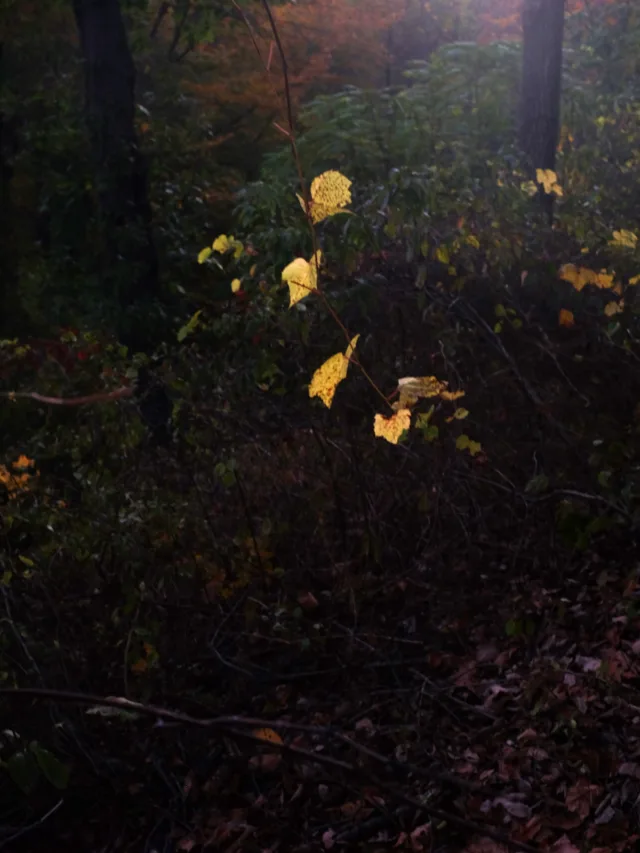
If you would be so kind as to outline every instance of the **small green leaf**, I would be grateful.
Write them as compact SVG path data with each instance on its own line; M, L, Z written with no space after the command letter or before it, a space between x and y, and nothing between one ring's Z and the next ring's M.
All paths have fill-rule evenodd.
M30 568L34 568L35 564L31 559L26 557L23 555L19 555L18 559L25 565Z
M531 478L525 487L525 493L534 495L543 493L549 488L549 478L544 474L540 474Z
M177 334L177 338L178 342L181 342L196 329L199 324L199 319L202 311L201 309L197 311L183 327L181 327Z
M482 448L481 444L473 440L466 434L461 434L456 441L456 448L459 450L468 450L471 456L474 457L481 452Z
M69 768L65 765L53 754L35 742L30 743L30 749L35 757L39 767L46 779L58 790L63 790L67 788L70 773Z
M35 789L40 775L38 765L31 754L25 751L21 751L13 754L7 761L5 765L8 773L12 780L26 796Z

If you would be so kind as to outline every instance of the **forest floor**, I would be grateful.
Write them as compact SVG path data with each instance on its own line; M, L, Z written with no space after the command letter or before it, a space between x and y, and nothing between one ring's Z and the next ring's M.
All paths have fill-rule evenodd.
M634 551L622 543L541 564L535 550L520 551L516 535L509 547L480 549L474 557L431 555L411 570L384 577L359 577L356 589L348 566L333 568L331 615L325 606L329 576L300 598L301 619L308 633L323 633L323 650L305 654L304 646L257 630L234 644L234 656L215 652L227 676L219 678L221 705L245 717L220 729L153 724L153 716L103 731L101 738L117 769L100 783L88 778L84 793L76 784L64 795L64 804L41 828L35 827L10 849L239 851L406 850L494 851L550 849L556 853L584 850L620 851L636 849L640 834L640 638L637 600L640 594ZM146 763L123 775L117 768L131 749L146 753ZM218 636L218 650L240 630L232 614ZM272 741L264 749L233 730Z

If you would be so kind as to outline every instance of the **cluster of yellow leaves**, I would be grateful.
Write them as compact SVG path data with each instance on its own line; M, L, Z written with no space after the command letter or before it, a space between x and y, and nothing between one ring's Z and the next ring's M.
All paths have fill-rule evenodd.
M346 377L350 361L360 335L356 335L350 342L345 353L336 353L327 360L314 373L309 389L309 397L318 396L329 409L331 407L338 384Z
M569 282L576 291L580 292L587 285L591 285L599 289L610 291L618 298L608 302L604 308L604 315L611 318L624 310L625 302L622 298L623 289L621 284L615 281L614 275L605 269L598 272L585 267L580 267L570 263L562 266L559 271L559 278ZM637 238L630 231L615 231L614 240L610 243L627 248L635 248ZM558 321L561 326L570 327L574 325L574 316L572 312L566 309L560 309ZM628 283L631 287L640 283L640 275L631 278Z
M553 170L547 169L536 169L536 181L527 181L521 184L521 189L530 196L535 195L538 191L538 187L541 186L547 195L555 195L559 197L563 196L563 190L558 182L557 175Z
M557 175L554 170L546 169L536 169L536 180L538 184L542 185L544 192L548 195L552 194L559 197L563 196L563 191L558 182Z
M422 399L427 399L437 397L445 401L454 401L464 396L465 391L448 391L448 382L437 379L434 375L423 377L406 377L399 379L397 391L398 399L392 406L395 413L389 417L377 414L374 419L374 436L383 438L393 444L397 444L401 437L411 427L411 409ZM468 416L468 410L457 407L452 416L446 419L449 423L455 420L462 420Z
M600 289L612 289L616 292L622 292L615 289L618 287L614 281L614 276L604 269L597 273L589 268L579 267L570 263L562 266L559 271L559 277L563 280L568 281L576 291L580 292L586 285L590 284Z
M620 248L628 248L634 250L637 248L638 240L638 236L634 233L625 229L613 232L613 238L610 242L610 245Z
M210 246L201 250L198 255L198 263L202 264L215 252L222 254L233 252L234 259L238 259L242 254L244 250L243 244L239 241L235 239L233 235L229 236L222 234L217 237Z
M322 253L319 249L309 261L302 258L297 258L288 265L282 272L282 280L288 284L290 297L290 308L313 291L317 290L318 272L322 259Z
M10 499L14 499L20 494L28 490L29 483L33 475L26 470L34 466L34 460L30 459L24 455L20 455L18 459L11 464L11 470L0 464L0 482L6 489L9 494Z
M331 216L340 213L349 213L346 207L352 200L350 188L352 182L339 172L334 170L329 170L316 177L311 185L308 215L314 225ZM307 213L304 199L299 195L297 196L303 209Z

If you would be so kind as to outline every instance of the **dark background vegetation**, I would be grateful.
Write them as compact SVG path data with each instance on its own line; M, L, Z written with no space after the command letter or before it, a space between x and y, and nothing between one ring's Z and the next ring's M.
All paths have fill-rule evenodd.
M535 23L536 0L525 2L525 69L519 2L365 2L341 0L273 4L273 13L286 55L298 150L306 179L335 168L353 181L352 215L331 217L316 229L326 259L321 286L358 343L359 359L384 394L393 395L399 377L434 375L465 393L466 420L447 424L444 408L395 447L372 435L380 400L360 372L351 368L329 411L306 393L314 369L343 346L343 336L320 302L307 299L290 311L281 269L313 251L289 145L282 68L262 2L3 0L0 15L0 673L0 850L184 850L449 849L491 853L508 845L560 851L634 849L639 835L637 531L640 482L640 354L634 277L640 275L640 246L615 244L614 231L640 231L640 9L625 0L568 4L548 32ZM121 697L204 719L241 715L208 727L100 706L95 697ZM619 290L575 289L558 274L566 263L610 272ZM564 195L554 200L523 191L537 167L555 169ZM198 261L198 253L221 233L237 237L245 250ZM555 72L530 79L554 36L564 49ZM281 740L270 753L246 735L269 726ZM482 445L474 456L455 445L463 433ZM562 83L562 110L557 127L552 112Z

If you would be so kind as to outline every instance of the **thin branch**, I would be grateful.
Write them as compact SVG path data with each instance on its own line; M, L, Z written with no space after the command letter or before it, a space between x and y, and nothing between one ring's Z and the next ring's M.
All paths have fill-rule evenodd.
M86 396L67 398L46 396L36 392L15 391L7 392L0 392L0 398L5 398L10 400L23 399L30 399L50 405L67 406L71 407L104 402L110 402L121 399L133 397L135 392L133 387L129 386L123 386L113 391L98 393Z

